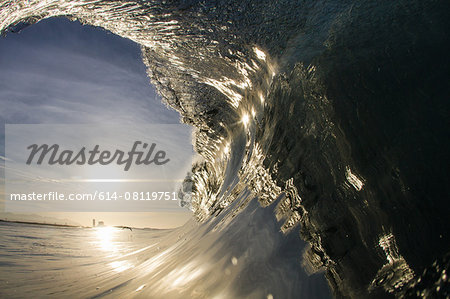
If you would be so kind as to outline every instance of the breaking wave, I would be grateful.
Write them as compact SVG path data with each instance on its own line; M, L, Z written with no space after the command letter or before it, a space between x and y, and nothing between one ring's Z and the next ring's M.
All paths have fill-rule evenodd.
M448 296L448 278L442 279L448 266L448 186L449 144L448 140L449 48L449 3L445 1L188 1L94 1L20 0L0 2L0 29L3 34L18 31L45 18L63 16L105 29L139 43L150 80L168 105L180 113L181 121L195 127L195 149L205 159L192 166L192 174L183 184L192 184L192 192L180 192L182 204L191 208L200 224L191 223L177 231L178 236L187 236L182 247L171 247L161 254L174 255L173 250L183 250L186 261L164 265L172 269L193 274L177 293L166 293L171 296L218 296L226 289L234 290L234 296L249 297L271 296L285 298L326 296L327 292L315 293L322 287L320 273L324 273L334 295L338 297L419 296ZM215 273L210 263L223 263L222 256L234 264L241 260L239 274L246 279L229 278L227 285L206 275ZM117 284L112 294L127 295L127 284ZM149 270L149 263L143 262L137 271ZM156 290L141 290L149 296Z

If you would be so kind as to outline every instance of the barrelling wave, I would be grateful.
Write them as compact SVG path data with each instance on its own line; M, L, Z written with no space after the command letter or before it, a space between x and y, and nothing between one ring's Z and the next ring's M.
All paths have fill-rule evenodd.
M255 200L265 207L274 206L272 215L259 225L279 224L279 229L289 237L295 229L310 246L298 255L309 273L324 272L335 297L415 297L444 298L449 296L448 268L449 162L448 122L449 64L450 3L446 1L189 1L95 1L19 0L0 2L0 29L3 34L18 31L45 18L63 16L105 29L139 43L150 80L167 104L181 114L181 121L195 127L195 149L205 160L194 165L185 185L192 186L192 192L180 192L184 204L192 209L199 222L216 221L213 230L219 230L228 225Z

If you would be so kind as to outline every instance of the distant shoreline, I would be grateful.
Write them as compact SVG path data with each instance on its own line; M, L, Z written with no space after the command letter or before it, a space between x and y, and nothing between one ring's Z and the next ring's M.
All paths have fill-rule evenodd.
M48 223L37 222L27 221L22 221L10 220L0 219L0 222L15 223L23 224L38 225L50 226L61 227L70 227L77 228L82 227L84 226L79 226L66 224Z
M93 227L89 226L73 225L68 224L46 223L40 222L28 221L12 220L0 219L0 223L4 222L7 223L17 223L21 224L40 225L46 226L61 227L82 228L91 228L102 227L100 226ZM140 230L161 230L159 231L168 230L172 230L175 228L157 228L145 227L141 228L137 227L121 226L113 226L111 227L117 228L135 230L135 229ZM105 227L109 227L107 226L102 226Z

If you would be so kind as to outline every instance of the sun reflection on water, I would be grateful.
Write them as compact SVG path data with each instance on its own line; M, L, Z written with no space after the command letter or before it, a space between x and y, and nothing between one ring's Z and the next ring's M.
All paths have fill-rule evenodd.
M106 252L113 253L117 251L118 247L116 242L114 242L114 237L115 239L118 230L116 228L110 227L97 227L99 228L95 228L95 232L97 239L96 244L98 244L99 248Z
M123 258L142 250L135 251L127 254L124 246L123 242L120 242L120 236L122 232L120 229L113 227L98 227L94 229L94 234L95 240L93 243L98 249L106 253L108 257L114 258L108 264L115 272L119 273L134 267L134 264L128 260Z
M108 264L113 268L114 271L119 273L129 269L133 267L134 265L127 261L115 261Z

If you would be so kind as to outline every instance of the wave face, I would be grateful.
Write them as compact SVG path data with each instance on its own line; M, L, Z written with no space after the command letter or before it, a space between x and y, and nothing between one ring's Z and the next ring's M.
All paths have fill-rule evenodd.
M3 33L14 32L47 17L64 16L103 28L142 45L142 54L150 78L167 104L180 113L182 121L196 127L195 148L205 161L193 165L191 178L184 183L193 184L193 193L181 194L183 204L190 206L201 226L189 234L201 235L194 241L199 243L220 232L220 242L261 242L278 264L256 267L250 261L242 270L252 280L229 282L229 289L248 290L236 296L257 296L258 281L279 286L274 295L293 298L301 294L298 281L308 281L307 276L289 275L292 265L288 262L293 250L302 263L295 266L310 274L323 271L334 295L340 297L417 296L448 296L448 236L449 154L448 130L449 58L449 19L450 3L446 1L247 1L30 1L0 1L0 29ZM253 256L252 261L264 263L256 251L245 251ZM260 218L252 226L242 214ZM204 280L204 285L213 286L214 281ZM203 253L191 249L193 257ZM302 244L296 234L309 245ZM271 278L265 280L261 271Z

